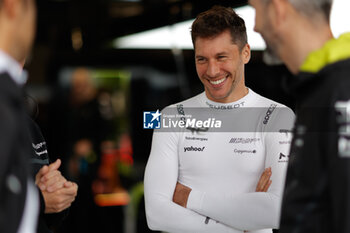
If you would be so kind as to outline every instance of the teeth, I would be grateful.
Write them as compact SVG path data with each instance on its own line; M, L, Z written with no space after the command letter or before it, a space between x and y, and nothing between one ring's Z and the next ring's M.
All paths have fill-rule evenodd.
M224 80L225 82L226 77L225 77L221 79L216 81L210 81L211 84L217 85L223 82Z

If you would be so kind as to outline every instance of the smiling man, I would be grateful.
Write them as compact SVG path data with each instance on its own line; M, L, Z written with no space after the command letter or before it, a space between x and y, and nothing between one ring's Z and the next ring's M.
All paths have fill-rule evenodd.
M154 131L151 152L145 171L145 202L148 225L151 229L169 232L233 232L237 233L245 231L267 233L278 227L281 196L289 150L290 134L286 133L292 128L294 113L285 106L263 97L245 86L244 75L244 67L250 58L250 48L247 42L245 23L231 8L217 6L200 14L193 23L191 32L195 53L195 63L198 76L204 87L204 92L180 103L164 108L162 117L179 115L184 127L161 129ZM200 124L212 120L221 124ZM165 119L169 122L173 119Z

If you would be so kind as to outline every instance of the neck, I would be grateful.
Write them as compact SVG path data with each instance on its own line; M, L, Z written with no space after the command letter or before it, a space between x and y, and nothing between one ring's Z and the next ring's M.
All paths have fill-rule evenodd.
M216 99L211 96L206 90L205 93L208 99L214 102L223 104L227 104L235 102L239 100L245 96L249 93L249 89L245 86L244 87L237 89L233 90L234 93L235 91L234 95L230 94L230 95L222 99Z
M6 53L18 62L20 63L24 58L22 48L17 39L16 32L17 28L16 25L3 18L3 16L1 19L1 13L0 15L0 36L1 34L0 41L0 49Z
M299 24L293 23L296 25L303 25L301 26L295 26L289 28L293 28L286 33L286 37L284 39L283 47L287 48L283 51L281 51L281 58L285 61L286 65L292 73L297 74L300 68L309 54L314 51L321 49L326 42L333 38L333 36L329 24L325 22L322 24L316 24L309 21L311 20L304 18L299 19Z
M249 91L247 87L245 86L242 88L240 88L240 91L236 93L237 94L233 97L235 98L232 98L225 103L231 103L239 100L248 94Z

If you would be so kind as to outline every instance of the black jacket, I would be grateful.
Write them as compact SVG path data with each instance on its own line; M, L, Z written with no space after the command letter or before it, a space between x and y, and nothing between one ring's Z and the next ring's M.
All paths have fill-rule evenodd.
M282 207L280 233L341 233L350 232L350 59L345 59L325 66L319 71L315 73L302 72L294 79L293 89L297 102L296 119L287 175Z
M27 118L30 134L32 145L31 161L32 167L32 175L34 179L38 171L45 165L49 165L49 157L46 142L37 124L28 116ZM68 212L68 209L56 214L45 214L45 205L44 198L39 190L40 196L40 210L37 228L37 233L51 233L53 228L59 226Z
M23 102L23 97L21 89L14 82L7 73L2 73L0 76L0 160L0 233L16 233L22 217L26 196L27 184L27 180L29 176L29 160L28 155L31 151L30 142L26 128L25 110Z

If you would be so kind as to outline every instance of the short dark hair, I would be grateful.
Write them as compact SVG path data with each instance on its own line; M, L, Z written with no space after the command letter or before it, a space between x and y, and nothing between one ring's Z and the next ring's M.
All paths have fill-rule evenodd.
M227 30L230 32L232 38L232 42L238 45L241 50L247 42L247 36L245 24L244 20L239 16L236 13L233 9L229 7L217 6L213 6L212 8L206 11L199 14L193 23L191 29L191 34L193 46L195 46L195 42L198 37L207 38L214 37L222 33Z

